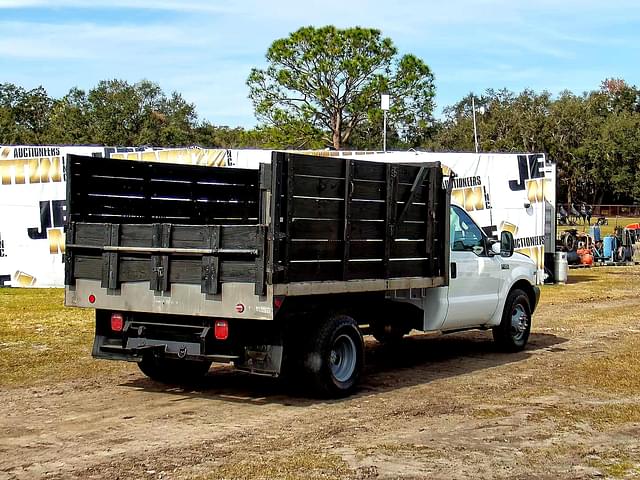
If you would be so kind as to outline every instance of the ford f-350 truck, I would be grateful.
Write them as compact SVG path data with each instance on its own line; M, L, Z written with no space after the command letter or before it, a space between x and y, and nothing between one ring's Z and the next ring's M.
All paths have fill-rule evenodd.
M349 395L356 387L364 365L363 333L371 333L381 342L396 342L412 330L449 332L470 329L491 329L499 347L514 352L525 348L540 290L535 285L536 266L530 258L513 252L513 235L505 230L499 239L488 238L464 210L452 205L440 163L399 164L274 152L271 161L256 170L129 161L69 155L67 159L67 209L65 274L65 305L96 309L96 324L93 357L136 362L144 374L157 381L179 382L204 376L213 362L227 363L249 373L277 376L287 372L302 377L319 395L334 396Z

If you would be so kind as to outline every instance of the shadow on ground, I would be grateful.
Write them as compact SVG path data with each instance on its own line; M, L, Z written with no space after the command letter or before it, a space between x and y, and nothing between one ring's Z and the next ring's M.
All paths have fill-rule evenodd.
M370 337L366 337L366 366L361 385L354 397L359 397L430 382L438 379L449 378L524 360L543 350L556 354L565 349L556 347L568 340L551 334L532 333L526 350L515 353L503 353L497 351L489 332L468 332L442 336L435 336L431 334L418 334L407 337L396 346L381 345ZM309 392L297 383L266 377L253 376L237 371L230 367L223 366L212 368L206 377L196 384L186 386L168 385L152 381L143 376L125 382L120 386L152 392L161 392L178 395L182 398L191 396L254 404L276 403L291 406L305 407L319 402L336 403L346 399L326 400L309 397Z

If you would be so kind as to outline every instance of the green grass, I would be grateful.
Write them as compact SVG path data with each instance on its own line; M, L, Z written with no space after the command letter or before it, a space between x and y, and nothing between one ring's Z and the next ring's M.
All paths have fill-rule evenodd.
M94 328L94 310L63 307L64 289L37 289L3 288L0 292L0 386L15 386L36 384L97 375L116 370L114 366L122 366L122 363L95 361L91 356Z

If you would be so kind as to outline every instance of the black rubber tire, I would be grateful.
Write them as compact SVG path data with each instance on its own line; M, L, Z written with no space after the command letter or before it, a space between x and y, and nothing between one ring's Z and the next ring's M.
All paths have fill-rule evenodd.
M566 233L563 237L562 241L566 251L572 251L575 249L576 241L576 237L570 233Z
M308 338L307 347L303 355L303 367L305 376L311 389L319 396L335 398L347 396L354 391L361 375L364 363L364 344L362 335L354 319L347 315L337 314L320 321ZM339 376L342 361L348 356L335 354L341 346L352 352L353 358L353 366L350 361L345 359L346 373L340 377L335 373L337 369Z
M148 377L152 380L164 383L188 383L196 381L205 376L211 366L211 362L201 361L170 359L153 355L145 355L138 365L139 369Z
M493 337L498 347L502 350L512 352L520 351L524 349L530 336L531 322L531 311L529 298L525 292L519 289L515 289L511 291L506 300L500 325L493 328ZM515 317L520 314L518 325L514 327ZM521 317L525 314L525 318Z

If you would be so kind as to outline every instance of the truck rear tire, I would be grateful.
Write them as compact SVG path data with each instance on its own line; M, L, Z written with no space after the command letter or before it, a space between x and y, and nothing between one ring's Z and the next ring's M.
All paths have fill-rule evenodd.
M139 369L148 377L153 380L164 383L186 383L193 382L205 376L211 366L211 362L173 359L169 359L152 355L145 355L138 364Z
M309 345L304 355L304 370L313 390L321 396L338 397L346 396L353 392L361 375L364 361L364 345L362 336L356 322L349 316L340 314L331 316L320 324L310 336Z
M513 352L520 351L524 349L529 338L531 326L531 311L529 298L525 292L519 289L514 289L509 295L506 300L500 325L493 328L493 337L499 348L503 350Z

